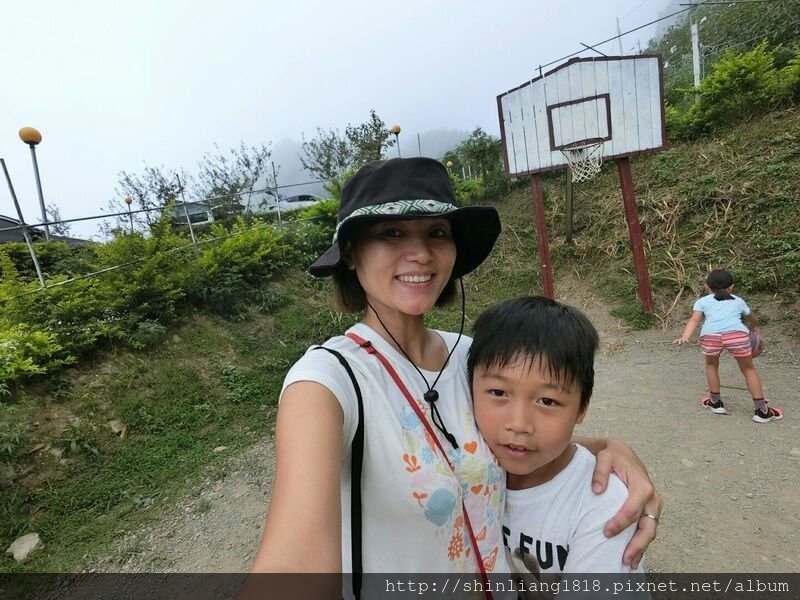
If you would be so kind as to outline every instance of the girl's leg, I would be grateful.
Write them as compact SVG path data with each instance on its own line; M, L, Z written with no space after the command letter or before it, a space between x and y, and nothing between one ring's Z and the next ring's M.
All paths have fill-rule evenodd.
M714 356L704 355L705 361L705 369L709 392L710 397L701 400L702 405L710 409L712 413L719 414L726 414L727 412L721 400L720 391L719 364L719 356Z
M764 399L763 390L760 378L756 370L751 357L736 357L739 367L745 378L746 384L755 404L755 409L753 420L759 423L765 423L783 418L783 410L776 407L769 407Z
M719 355L715 356L704 355L705 359L705 370L709 392L713 395L718 395L720 391L719 362Z
M761 381L751 357L747 356L748 357L735 357L739 366L740 370L744 376L747 388L754 400L763 400L764 396Z

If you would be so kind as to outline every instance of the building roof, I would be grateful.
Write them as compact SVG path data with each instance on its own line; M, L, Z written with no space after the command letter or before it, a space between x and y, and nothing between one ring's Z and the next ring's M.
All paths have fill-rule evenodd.
M24 242L25 240L20 226L21 222L17 219L0 214L0 243L9 242ZM51 234L49 238L53 241L59 241L67 243L70 247L83 247L89 244L89 240L60 235ZM42 229L35 227L27 227L34 241L43 241L45 234Z

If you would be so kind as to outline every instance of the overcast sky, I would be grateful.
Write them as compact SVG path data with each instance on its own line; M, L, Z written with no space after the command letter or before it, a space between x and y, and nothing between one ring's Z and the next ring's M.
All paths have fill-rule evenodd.
M27 222L41 220L29 149L17 138L20 126L34 126L44 135L37 152L45 202L57 204L64 219L99 214L115 196L119 171L141 172L145 164L195 172L198 161L217 144L223 151L240 144L272 143L278 162L283 162L278 183L294 183L292 147L320 127L328 129L366 121L372 108L388 125L399 124L402 155L416 155L418 132L423 154L432 154L434 130L470 131L477 126L499 136L495 96L535 76L537 67L616 35L618 17L623 33L659 17L667 0L403 0L300 0L292 1L222 0L72 0L11 0L2 4L0 44L3 84L0 93L0 156L5 159ZM625 54L645 47L657 28L653 25L622 38ZM0 214L14 216L14 208L4 180L0 179ZM74 224L73 235L90 235L97 224ZM607 55L620 53L616 40L598 48Z

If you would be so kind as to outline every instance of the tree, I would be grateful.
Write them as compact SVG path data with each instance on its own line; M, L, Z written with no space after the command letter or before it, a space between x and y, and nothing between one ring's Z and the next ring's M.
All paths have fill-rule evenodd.
M241 141L240 146L229 150L227 155L222 153L215 143L216 153L206 153L199 165L199 185L195 193L197 197L210 201L215 210L215 215L226 216L241 213L242 201L249 207L256 185L262 178L266 178L272 150L265 143L248 147Z
M324 180L334 180L350 169L356 169L367 162L384 158L386 150L394 145L391 135L385 124L377 115L375 111L371 109L370 117L366 122L355 126L348 123L343 136L337 129L324 130L318 127L316 136L307 142L304 137L301 148L300 161L306 170Z
M457 165L468 165L473 173L477 175L483 175L497 171L502 168L502 161L500 140L485 133L481 128L477 127L468 138L460 143L453 152L457 160L450 159Z
M345 135L353 150L353 166L359 167L368 162L384 158L384 150L394 145L391 135L385 124L377 115L373 108L370 112L370 119L366 122L357 126L348 125L345 130Z
M108 202L108 209L115 213L126 211L128 207L124 201L124 197L130 197L132 201L131 207L135 209L147 210L133 215L133 222L141 228L149 229L158 221L161 210L171 202L180 199L181 187L178 181L179 176L184 189L191 183L191 179L182 169L179 173L170 169L146 165L142 174L129 173L123 170L119 174L118 186L115 190L117 197ZM126 228L128 221L127 216L117 217L117 228Z
M703 74L709 74L713 69L713 65L722 59L727 49L745 53L766 39L769 48L789 48L797 37L798 29L795 15L800 14L800 0L773 0L769 2L750 2L701 4L682 15L660 38L651 40L647 53L660 54L664 57L665 98L670 105L685 108L694 101L692 53L689 19L698 24L701 46L701 59ZM791 58L792 52L782 51L776 56L785 62Z
M46 212L49 224L48 226L51 233L57 235L68 236L71 232L71 226L67 223L57 223L62 220L59 208L53 203L49 203L46 208Z
M353 160L352 149L345 138L341 136L337 130L324 130L317 127L316 136L309 141L303 140L299 156L301 163L306 170L324 180L333 180L346 170Z

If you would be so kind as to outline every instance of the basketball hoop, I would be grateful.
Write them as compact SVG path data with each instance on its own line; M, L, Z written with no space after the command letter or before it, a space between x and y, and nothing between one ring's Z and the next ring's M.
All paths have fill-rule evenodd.
M570 169L572 173L572 178L573 182L580 182L589 180L596 176L601 170L603 159L603 140L590 140L569 144L561 148L561 151L566 158Z

